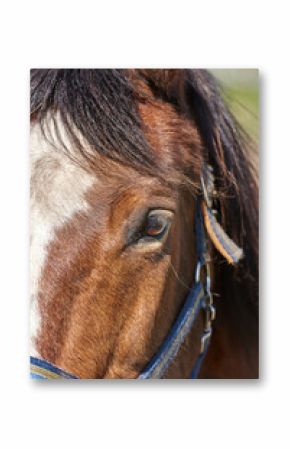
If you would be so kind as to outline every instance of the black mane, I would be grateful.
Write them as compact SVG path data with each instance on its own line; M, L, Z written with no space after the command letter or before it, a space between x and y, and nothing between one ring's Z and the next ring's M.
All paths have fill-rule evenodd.
M90 159L91 155L86 149L87 144L94 151L109 158L122 163L127 163L145 169L154 166L154 159L153 154L142 132L140 118L137 112L137 107L135 93L133 88L122 70L60 69L51 69L45 70L31 69L31 116L36 118L38 122L43 123L49 114L54 123L54 127L60 141L62 140L55 117L51 112L57 111L68 136L86 159ZM86 140L86 146L81 143L80 135ZM64 147L65 143L61 142Z

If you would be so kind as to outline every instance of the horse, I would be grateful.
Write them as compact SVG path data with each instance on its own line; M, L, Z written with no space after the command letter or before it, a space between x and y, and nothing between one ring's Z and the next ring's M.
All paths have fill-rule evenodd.
M31 173L30 229L31 233L31 304L30 309L32 378L120 379L162 378L167 379L253 379L259 377L258 336L258 175L253 159L254 144L226 107L219 84L210 72L200 69L31 69L30 155Z

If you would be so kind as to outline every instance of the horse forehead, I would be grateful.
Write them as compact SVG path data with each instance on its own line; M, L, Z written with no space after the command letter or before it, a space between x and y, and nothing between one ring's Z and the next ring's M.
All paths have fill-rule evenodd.
M71 220L76 213L86 211L89 207L85 197L86 192L95 184L96 178L77 165L72 163L64 153L55 149L42 135L39 125L35 125L31 127L30 142L30 163L31 177L30 188L31 192L30 207L30 275L31 309L31 329L32 339L36 336L40 323L40 317L37 305L40 280L47 256L49 244L54 240L56 230Z
M71 162L69 158L60 151L58 151L44 138L38 125L32 127L30 138L31 176L30 224L31 240L31 248L33 267L32 272L39 271L44 261L44 254L43 249L52 239L56 228L62 226L70 220L77 212L84 211L89 207L85 197L86 192L91 188L96 181L96 177L88 173L79 166Z

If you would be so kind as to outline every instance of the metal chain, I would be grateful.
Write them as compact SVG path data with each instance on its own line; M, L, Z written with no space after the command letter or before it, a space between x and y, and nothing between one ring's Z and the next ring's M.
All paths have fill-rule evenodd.
M204 330L203 334L201 338L201 344L200 353L204 352L210 340L212 333L212 322L215 318L216 312L213 302L213 297L211 289L211 281L210 264L208 256L205 263L198 262L196 270L196 274L195 278L196 282L202 282L205 293L203 308L204 316ZM204 269L204 274L202 277L202 272Z
M206 278L204 288L205 286L205 291L206 295L205 297L203 311L204 309L204 317L205 321L204 326L204 333L201 339L201 347L200 352L203 353L207 347L212 334L212 322L215 318L216 312L213 302L213 297L211 289L211 282L210 263L208 259L207 259L205 267L206 267Z
M204 306L203 304L204 320L204 331L201 340L201 344L200 353L202 354L206 350L212 334L212 322L216 316L216 311L213 302L213 297L211 289L211 280L210 259L208 251L208 241L206 238L205 250L206 248L206 254L204 258L204 262L198 262L196 270L196 280L202 282L205 293ZM216 195L214 184L213 168L209 165L205 165L201 175L201 187L203 199L207 207L213 211L213 202ZM203 279L201 279L201 272L203 268L204 274Z

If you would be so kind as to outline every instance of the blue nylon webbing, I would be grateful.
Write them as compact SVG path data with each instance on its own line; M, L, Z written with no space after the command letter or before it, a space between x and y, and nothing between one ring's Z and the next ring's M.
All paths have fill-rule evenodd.
M55 379L59 378L68 379L78 379L78 377L61 369L47 361L36 357L30 356L30 377L34 379Z
M161 346L159 350L139 376L139 379L146 379L161 378L177 354L185 338L189 333L201 307L205 296L202 284L199 281L190 292L180 313L177 319L173 325L170 332Z

